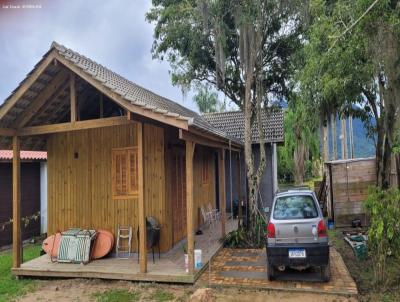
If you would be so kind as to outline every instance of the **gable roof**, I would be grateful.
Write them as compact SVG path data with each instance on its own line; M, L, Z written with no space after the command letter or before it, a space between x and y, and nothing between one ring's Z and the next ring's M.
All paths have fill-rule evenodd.
M225 132L230 136L234 137L239 140L244 141L244 113L241 111L233 111L231 112L213 113L209 113L202 115L206 120L215 127ZM267 111L263 111L262 115L263 141L266 142L279 143L284 141L284 121L282 109L274 108ZM259 139L257 122L254 122L252 129L252 143L259 143Z
M159 121L166 123L174 120L182 122L187 128L193 128L227 140L234 140L238 145L242 143L220 129L214 127L204 119L201 115L170 100L154 93L128 80L116 73L88 58L60 44L53 42L49 51L44 55L42 59L20 84L5 101L0 107L0 127L12 127L18 117L29 105L46 85L49 84L58 72L57 67L52 64L53 59L59 61L64 65L76 73L90 84L96 84L96 87L101 87L101 91L124 108L147 117L154 118ZM29 77L45 63L48 65L42 70L44 71L23 95L18 95L19 90L23 84L29 81ZM14 95L17 99L15 103L10 102Z

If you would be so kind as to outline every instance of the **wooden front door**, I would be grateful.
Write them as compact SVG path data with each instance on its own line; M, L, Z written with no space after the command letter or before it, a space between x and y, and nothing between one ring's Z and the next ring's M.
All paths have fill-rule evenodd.
M174 148L172 153L173 153L172 169L171 173L172 179L171 195L172 207L173 231L173 243L175 244L181 240L186 236L186 231L187 227L186 222L186 184L185 161L185 148Z

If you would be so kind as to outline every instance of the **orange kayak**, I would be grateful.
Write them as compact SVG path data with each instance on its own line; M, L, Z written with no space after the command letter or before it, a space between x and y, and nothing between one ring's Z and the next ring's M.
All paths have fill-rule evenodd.
M93 245L91 253L91 259L99 259L107 255L112 249L114 245L114 236L110 231L106 230L97 230L96 238ZM42 249L49 255L53 257L58 257L58 250L61 238L61 233L57 233L50 236L43 241L42 245Z
M91 256L94 259L99 259L105 256L112 250L114 243L114 238L113 234L109 231L105 230L97 230L97 235L92 249Z
M59 246L61 238L61 233L57 233L55 234L50 236L44 240L42 244L42 248L46 253L47 254L52 256L53 257L57 257L58 253Z

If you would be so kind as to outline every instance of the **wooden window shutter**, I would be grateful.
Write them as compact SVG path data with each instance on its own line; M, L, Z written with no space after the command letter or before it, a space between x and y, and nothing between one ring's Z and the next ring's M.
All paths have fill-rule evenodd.
M129 165L129 192L130 194L134 194L138 193L138 148L128 149Z
M138 192L138 149L135 147L131 148L112 149L112 192L113 198L120 199L127 198L139 193Z
M113 150L112 155L112 176L113 196L122 196L127 194L128 182L127 158L126 151L121 150Z

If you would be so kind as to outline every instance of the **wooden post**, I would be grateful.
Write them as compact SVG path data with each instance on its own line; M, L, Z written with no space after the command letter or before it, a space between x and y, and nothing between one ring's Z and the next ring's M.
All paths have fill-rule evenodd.
M189 274L194 274L194 212L193 189L193 159L195 144L193 141L186 141L186 154L185 159L186 165L186 199L187 221L187 249L189 264Z
M143 158L143 126L141 122L138 125L138 181L139 189L138 204L139 226L139 251L140 259L139 258L140 265L140 273L147 273L147 258L146 225L146 211L144 199L144 195Z
M226 218L226 198L225 177L225 149L220 149L219 156L219 177L220 181L219 185L220 193L220 201L221 221L221 237L225 236L226 232L225 228Z
M70 76L70 108L71 118L71 122L73 122L77 121L77 105L76 98L75 79L75 74L71 73Z
M20 189L21 185L20 180L20 142L18 136L14 136L13 139L13 268L19 268L21 264L21 252L22 248L21 243L21 194Z
M100 105L99 103L100 110L99 114L100 118L103 118L104 114L104 98L102 93L100 93Z

